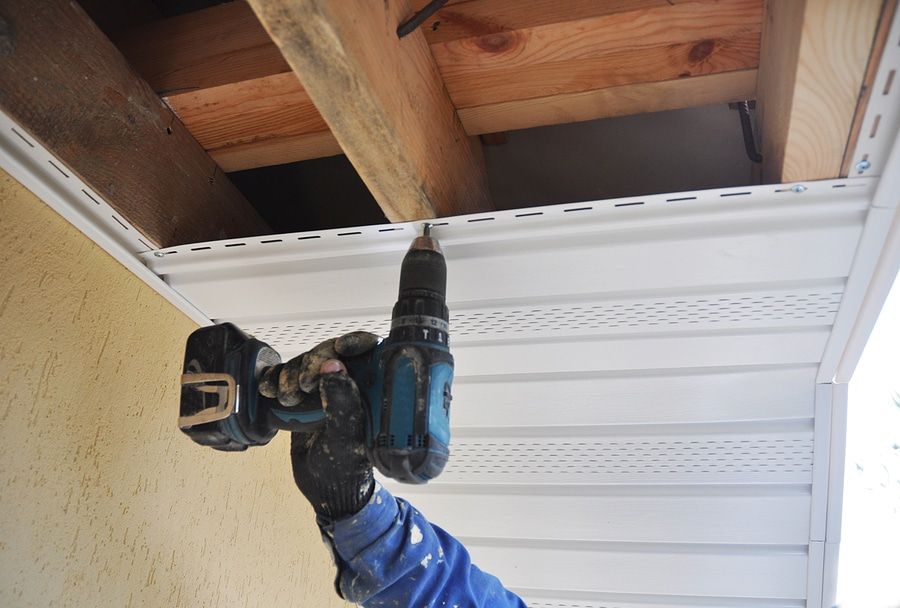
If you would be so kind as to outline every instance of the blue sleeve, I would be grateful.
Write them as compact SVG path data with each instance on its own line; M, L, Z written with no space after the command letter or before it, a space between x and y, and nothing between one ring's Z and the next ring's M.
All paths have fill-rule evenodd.
M339 571L337 583L344 599L360 604L366 608L399 606L403 607L526 608L524 602L517 596L504 588L498 579L482 571L472 564L468 552L462 544L442 529L431 524L407 502L394 497L378 483L371 500L358 514L334 523L320 522L325 536L332 546Z

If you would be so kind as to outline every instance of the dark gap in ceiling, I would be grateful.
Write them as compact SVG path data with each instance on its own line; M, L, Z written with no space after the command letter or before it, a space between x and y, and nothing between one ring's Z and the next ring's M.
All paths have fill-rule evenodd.
M112 38L117 32L157 20L163 17L157 5L151 0L78 0L81 7L102 32Z
M387 223L387 219L346 156L341 155L332 157L229 173L228 176L276 233L282 233Z
M484 149L491 191L497 209L506 209L684 191L751 185L753 167L745 152L738 112L721 105L583 122L508 132ZM346 156L326 158L230 173L231 179L277 233L347 227L388 222Z
M157 20L176 16L200 10L236 0L77 0L81 6L88 15L108 37L113 38L122 31Z
M163 17L171 17L207 8L232 1L233 0L151 0L161 13Z
M495 205L502 209L747 185L752 183L752 164L745 151L738 112L723 104L719 105L606 119L508 132L506 144L484 147L490 185Z

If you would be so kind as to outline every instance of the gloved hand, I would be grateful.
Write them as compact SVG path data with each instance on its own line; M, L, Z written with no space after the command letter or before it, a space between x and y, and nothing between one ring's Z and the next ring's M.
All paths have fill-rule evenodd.
M270 370L261 380L260 393L271 398L277 398L282 405L291 406L320 402L325 411L326 422L323 429L310 433L291 433L291 458L295 482L320 517L336 521L357 513L366 505L374 489L373 467L367 456L365 444L365 417L358 389L338 357L348 358L361 355L376 347L379 337L366 332L355 332L322 343L312 350Z

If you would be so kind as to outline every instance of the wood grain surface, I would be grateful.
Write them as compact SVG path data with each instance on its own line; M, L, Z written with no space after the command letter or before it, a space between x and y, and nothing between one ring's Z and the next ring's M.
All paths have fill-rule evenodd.
M550 24L589 19L594 17L670 6L675 4L675 0L529 0L525 3L521 0L451 0L421 26L428 42L434 44L460 39L488 35ZM430 0L411 0L411 8L417 11L427 5ZM700 2L712 3L718 0L686 0L694 5Z
M841 165L840 176L845 177L857 169L851 167L854 163L854 154L860 138L862 126L880 63L888 38L894 16L900 4L897 0L885 0L882 9L872 49L869 58L846 147ZM871 132L866 135L872 137Z
M578 58L513 67L482 68L477 70L445 75L447 89L457 108L464 109L505 102L605 89L610 87L684 79L707 74L717 74L752 69L758 65L759 33L734 37L645 47L639 51L628 50L606 53L592 58Z
M162 246L267 233L270 229L195 140L74 1L50 0L36 4L27 0L7 0L0 7L0 12L14 33L10 51L0 58L0 107L107 200L110 205L151 240L154 245Z
M538 26L455 40L432 45L432 51L443 75L457 77L483 69L495 71L503 69L514 70L541 64L551 64L573 60L598 58L608 53L636 52L643 48L735 37L745 34L759 34L761 29L762 6L759 0L724 0L717 3L693 2L632 10L574 21L567 20Z
M492 209L480 144L465 134L421 32L415 32L401 40L396 37L396 25L409 8L405 0L375 3L364 0L253 0L251 4L347 155L389 220L402 221L475 212Z
M268 447L228 455L197 446L179 432L175 426L184 341L195 324L5 173L0 172L0 243L6 253L0 278L0 475L0 605L13 607L160 606L201 608L299 606L334 608L346 606L333 591L334 571L308 505L292 483L286 437L279 437Z
M504 129L503 125L487 126L482 123L499 108L514 108L520 128L552 124L562 116L579 115L584 120L619 114L627 105L633 115L660 107L659 99L637 95L640 90L663 92L666 87L636 85L757 68L763 0L617 0L605 3L588 0L517 2L510 0L474 0L449 3L418 29L427 41L468 135ZM335 154L337 141L326 137L314 117L317 111L297 81L285 80L285 66L267 57L257 59L266 43L257 26L247 24L243 36L227 35L239 24L248 22L245 3L233 2L225 9L199 11L191 18L177 17L123 36L123 50L206 148L228 171ZM671 87L681 92L692 90L699 96L675 95L681 105L667 104L667 109L717 103L724 96L707 82L703 85ZM613 108L585 112L585 104L574 104L570 112L558 112L578 93L611 89L593 97L611 101ZM424 4L419 0L400 12L400 21ZM273 112L273 101L256 99L267 94L282 101L282 108ZM473 113L483 116L476 126L467 121ZM626 99L614 98L616 90L630 92ZM200 32L196 40L184 34L193 28ZM227 108L220 102L225 91L230 97ZM292 126L281 119L286 115L297 119ZM203 48L197 46L208 38L216 39ZM542 114L540 100L548 101Z
M510 130L620 116L692 107L700 98L709 104L734 102L754 98L758 71L751 69L666 81L632 84L579 92L490 104L459 110L460 118L470 134L491 133L497 129Z
M862 0L851 2L840 2L825 0L807 0L803 2L767 2L758 85L763 163L762 178L765 183L775 183L834 178L840 175L843 156L849 140L854 116L882 7L882 0Z
M170 18L153 21L119 33L112 39L135 69L157 91L163 96L240 82L268 75L290 72L290 67L245 1L233 1Z
M287 157L294 161L340 154L342 150L324 120L292 71L169 97L165 100L185 124L190 126L193 135L225 172L249 167L279 164Z

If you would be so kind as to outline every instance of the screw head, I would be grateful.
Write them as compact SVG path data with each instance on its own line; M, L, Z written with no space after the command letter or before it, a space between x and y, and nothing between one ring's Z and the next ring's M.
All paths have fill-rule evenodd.
M871 168L871 164L869 160L863 159L856 164L855 167L858 172L863 172Z
M155 251L153 255L156 257L161 258L165 256L165 253L160 251Z
M795 193L801 193L805 192L808 188L805 185L801 184L796 184L791 187L791 191Z

